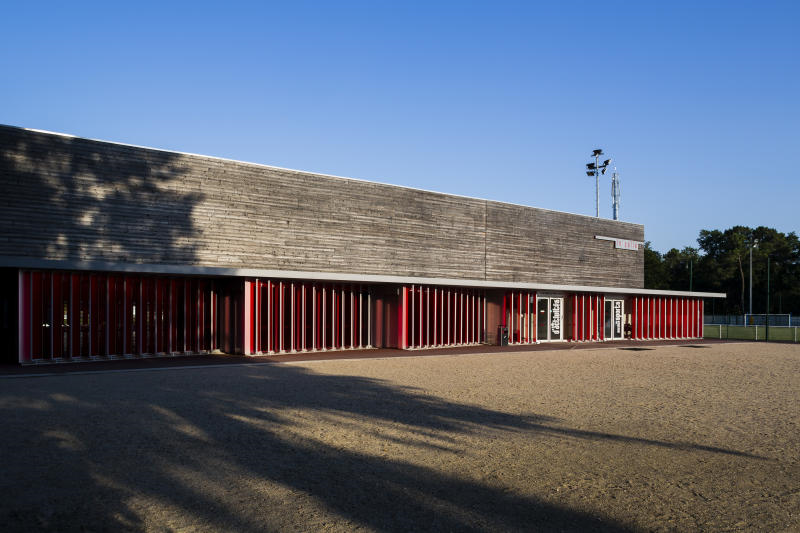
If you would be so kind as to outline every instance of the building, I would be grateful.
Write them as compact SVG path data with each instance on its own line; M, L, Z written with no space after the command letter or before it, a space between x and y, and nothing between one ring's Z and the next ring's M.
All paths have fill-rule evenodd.
M2 353L23 364L45 362L213 352L252 354L390 347L406 349L500 342L507 327L509 343L600 341L624 337L627 323L634 339L702 337L703 298L724 297L720 294L643 290L643 225L363 181L5 126L0 126L0 293L2 297Z

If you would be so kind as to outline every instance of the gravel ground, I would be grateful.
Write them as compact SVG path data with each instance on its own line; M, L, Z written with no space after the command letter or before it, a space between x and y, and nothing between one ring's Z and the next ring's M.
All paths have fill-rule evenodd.
M398 531L422 530L569 531L800 531L800 346L751 343L653 347L636 351L614 348L373 359L76 374L0 378L0 527L5 531L147 530L152 531Z

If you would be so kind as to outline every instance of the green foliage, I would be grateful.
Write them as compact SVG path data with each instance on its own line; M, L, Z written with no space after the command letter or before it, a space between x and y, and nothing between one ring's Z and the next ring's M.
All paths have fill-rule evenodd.
M724 292L728 296L725 302L714 302L716 313L740 314L749 311L750 250L753 243L758 243L752 250L753 312L762 313L766 311L767 257L770 257L770 313L787 313L800 314L800 241L794 231L787 234L763 226L752 228L744 226L735 226L725 230L701 230L697 241L699 248L686 247L680 250L674 248L663 254L653 250L650 241L644 245L645 288L676 290L689 290L691 265L691 282L693 291Z

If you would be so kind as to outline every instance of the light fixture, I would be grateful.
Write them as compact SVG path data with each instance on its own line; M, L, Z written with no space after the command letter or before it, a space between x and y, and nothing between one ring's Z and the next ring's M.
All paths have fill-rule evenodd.
M601 165L600 163L599 156L604 155L602 149L594 149L591 156L595 158L595 162L586 164L586 168L590 170L586 172L587 176L596 178L596 215L599 219L599 175L605 175L608 165L611 163L612 159L605 159Z

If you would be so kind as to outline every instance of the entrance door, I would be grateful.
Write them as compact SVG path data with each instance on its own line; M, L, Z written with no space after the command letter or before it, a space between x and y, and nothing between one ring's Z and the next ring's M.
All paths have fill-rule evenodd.
M624 324L624 313L623 300L605 300L605 316L604 331L606 340L615 340L623 338Z
M545 342L548 341L558 341L563 340L563 298L557 297L539 297L537 300L537 340Z

